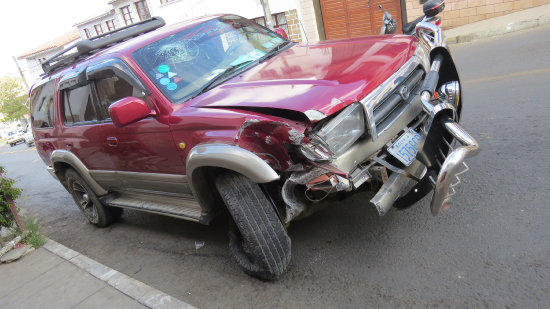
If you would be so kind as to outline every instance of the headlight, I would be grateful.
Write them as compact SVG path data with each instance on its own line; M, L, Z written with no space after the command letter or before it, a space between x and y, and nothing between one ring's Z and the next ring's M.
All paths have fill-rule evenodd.
M313 142L302 147L302 153L311 160L326 160L330 159L334 156L338 156L342 154L362 136L365 132L365 117L363 108L359 103L354 103L339 113L336 117L325 123L321 124L321 128L314 132L309 139Z

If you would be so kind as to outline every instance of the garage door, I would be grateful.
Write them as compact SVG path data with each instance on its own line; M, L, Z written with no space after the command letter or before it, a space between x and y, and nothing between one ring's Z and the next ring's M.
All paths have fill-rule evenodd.
M377 7L380 3L384 9L389 11L398 21L398 32L400 32L401 26L401 9L399 0L320 0L320 1L326 39L346 38L369 35L379 34L382 23L383 12Z

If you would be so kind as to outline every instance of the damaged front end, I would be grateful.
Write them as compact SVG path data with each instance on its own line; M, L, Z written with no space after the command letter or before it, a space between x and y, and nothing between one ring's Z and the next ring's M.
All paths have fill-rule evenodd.
M279 212L283 221L287 224L294 219L308 214L318 207L318 202L339 192L349 192L364 188L367 182L374 195L370 201L382 216L392 208L407 208L432 191L431 211L434 216L450 207L455 188L460 182L459 175L469 169L463 160L476 154L479 149L478 142L458 124L462 107L460 83L452 58L443 42L433 42L441 36L436 33L432 36L418 35L422 39L430 38L430 42L420 42L413 57L399 70L363 99L346 107L336 114L326 118L320 111L307 111L306 115L314 125L310 128L280 123L247 123L239 137L239 146L250 149L282 174L275 200L284 202L284 215ZM439 27L426 29L440 32Z

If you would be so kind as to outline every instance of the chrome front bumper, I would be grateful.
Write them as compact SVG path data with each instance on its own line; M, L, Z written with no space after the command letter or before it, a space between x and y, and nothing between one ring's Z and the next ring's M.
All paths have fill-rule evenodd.
M451 196L455 194L455 187L461 182L458 176L469 170L468 166L465 164L464 160L475 155L479 152L479 147L478 142L457 123L449 119L442 122L445 129L462 145L454 149L449 143L448 147L452 150L443 163L436 180L432 180L435 186L431 204L431 214L436 215L442 211L447 209L452 205Z

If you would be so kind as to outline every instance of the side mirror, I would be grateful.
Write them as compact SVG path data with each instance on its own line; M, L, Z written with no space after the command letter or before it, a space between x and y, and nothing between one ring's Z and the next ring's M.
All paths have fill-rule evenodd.
M150 109L146 102L138 98L134 97L127 97L117 101L109 106L109 111L113 122L116 126L121 127L132 123L142 119L152 114Z
M288 40L289 39L287 34L284 29L280 28L275 28L274 31L279 35L284 38Z
M430 18L435 16L443 11L445 7L445 0L429 0L423 4L423 11L425 15L425 16Z

